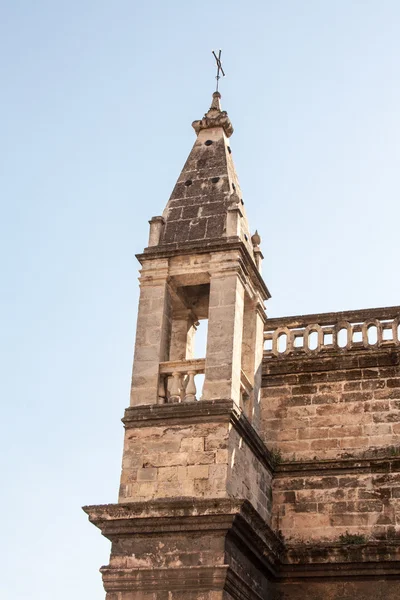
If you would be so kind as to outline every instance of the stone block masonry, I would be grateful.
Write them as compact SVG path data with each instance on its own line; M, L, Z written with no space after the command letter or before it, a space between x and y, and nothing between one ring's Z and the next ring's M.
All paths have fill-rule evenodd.
M377 311L365 311L283 319L277 324L291 339L292 352L272 353L269 349L264 356L261 413L261 434L265 442L279 459L273 483L273 528L280 531L289 543L333 543L348 539L387 541L400 539L399 499L400 471L400 353L397 334L397 308L381 310L381 320L377 319ZM329 325L330 333L344 327L343 322L372 323L382 330L390 329L392 336L385 340L382 335L372 344L368 345L368 339L364 334L364 342L352 344L355 326L344 349L332 343L327 347L321 344L312 351L307 349L294 350L292 327L298 331L317 328L306 324L318 320L324 324L337 322L337 326ZM362 323L357 329L365 332ZM278 336L269 334L270 339Z
M371 352L348 356L313 358L301 358L276 365L269 362L265 365L262 394L262 434L270 447L279 449L286 460L305 460L376 456L395 451L396 446L400 448L400 382L399 351L384 350L377 352Z
M232 401L214 404L217 409L213 414L213 405L209 407L209 402L204 401L184 405L151 407L150 411L145 407L127 409L124 421L126 429L119 500L122 503L136 501L149 501L161 498L187 497L192 498L242 498L248 500L267 522L271 521L272 479L272 467L267 454L263 452L262 443L249 424L240 414ZM261 449L258 453L254 451L254 445ZM177 420L180 414L179 425Z

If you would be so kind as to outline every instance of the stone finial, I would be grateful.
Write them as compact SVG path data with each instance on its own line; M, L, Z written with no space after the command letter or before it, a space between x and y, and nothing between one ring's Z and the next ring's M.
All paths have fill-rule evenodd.
M194 121L192 124L197 136L201 130L216 127L222 127L228 139L232 134L234 130L226 111L222 111L220 103L221 96L219 92L214 92L211 106L208 112L204 115L203 119Z
M251 240L253 247L257 247L259 246L261 242L261 238L257 231L257 229L251 238Z
M149 247L158 245L160 240L162 229L165 224L165 219L161 216L152 217L152 218L149 222L150 226L149 239L148 245Z
M220 105L221 94L217 91L213 93L213 98L211 106L209 110L209 111L214 110L221 112L221 103Z
M262 252L260 248L261 238L257 230L256 230L254 234L252 235L251 240L253 246L254 258L258 269L261 274L261 268L263 256Z

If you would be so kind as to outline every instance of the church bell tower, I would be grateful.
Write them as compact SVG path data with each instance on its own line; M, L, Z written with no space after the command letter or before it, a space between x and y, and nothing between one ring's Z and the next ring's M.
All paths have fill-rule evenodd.
M84 507L90 519L112 543L110 563L101 569L107 600L122 600L178 598L186 599L258 598L266 592L267 580L261 573L261 564L270 572L281 543L268 527L271 516L271 461L259 436L261 372L265 319L264 302L270 296L261 274L262 255L258 233L251 235L229 141L234 129L225 110L221 110L219 92L214 92L210 108L203 118L193 123L196 139L162 215L151 218L148 247L137 257L141 265L140 292L130 405L124 415L125 437L118 504ZM195 337L205 321L208 325L206 356L194 358Z

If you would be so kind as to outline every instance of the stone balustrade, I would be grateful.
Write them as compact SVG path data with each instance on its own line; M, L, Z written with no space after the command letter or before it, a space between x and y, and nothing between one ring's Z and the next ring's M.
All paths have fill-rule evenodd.
M160 363L160 374L158 395L160 404L169 403L191 402L197 400L196 395L197 391L196 387L195 376L199 374L204 374L205 370L205 359L190 359L192 360L172 361L164 362Z
M322 352L345 352L386 347L400 347L400 306L333 313L328 313L270 319L267 320L264 331L264 358L284 357L303 354L310 355Z

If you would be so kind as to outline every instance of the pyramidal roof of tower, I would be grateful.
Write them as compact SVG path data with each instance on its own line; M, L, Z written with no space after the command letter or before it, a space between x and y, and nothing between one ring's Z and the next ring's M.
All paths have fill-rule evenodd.
M192 125L198 136L179 177L164 211L163 216L165 223L162 230L159 242L161 246L173 244L208 242L219 240L228 239L227 226L228 211L238 209L240 224L238 230L239 236L253 257L253 247L241 191L234 165L229 140L233 132L233 128L226 111L221 110L219 92L214 92L211 107L201 120L194 121Z

